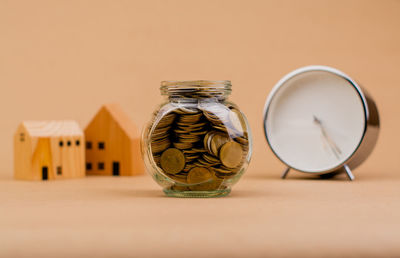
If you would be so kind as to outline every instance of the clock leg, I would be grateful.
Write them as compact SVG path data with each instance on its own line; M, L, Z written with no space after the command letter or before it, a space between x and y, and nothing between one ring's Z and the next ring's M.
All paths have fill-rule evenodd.
M285 179L290 170L290 167L289 167L285 169L281 176L282 179Z
M351 170L350 169L347 165L344 165L344 169L349 179L352 181L355 179L354 175L353 175Z

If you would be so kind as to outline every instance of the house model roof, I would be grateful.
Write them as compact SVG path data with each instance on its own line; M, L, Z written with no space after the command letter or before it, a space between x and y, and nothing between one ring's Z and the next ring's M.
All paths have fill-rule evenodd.
M108 104L103 105L99 112L99 113L105 110L105 111L110 113L114 120L128 136L128 137L132 139L138 137L138 133L136 125L135 125L131 119L123 110L118 103L110 103ZM96 114L95 118L98 115ZM90 127L90 122L89 125Z
M77 122L72 120L52 120L50 121L26 121L22 122L22 126L25 128L29 135L36 137L49 137L66 136L83 136L83 132Z

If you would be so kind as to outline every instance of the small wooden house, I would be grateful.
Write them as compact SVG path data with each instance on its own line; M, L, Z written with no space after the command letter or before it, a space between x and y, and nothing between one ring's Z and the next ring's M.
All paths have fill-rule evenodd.
M66 178L77 178L85 176L85 166L84 135L76 121L25 121L20 124L14 136L14 175L16 179L29 180L48 180Z
M140 136L137 128L125 112L124 113L120 106L116 104L107 104L102 106L98 112L94 117L85 130L86 146L86 175L98 175L129 176L142 173L144 170L140 152Z

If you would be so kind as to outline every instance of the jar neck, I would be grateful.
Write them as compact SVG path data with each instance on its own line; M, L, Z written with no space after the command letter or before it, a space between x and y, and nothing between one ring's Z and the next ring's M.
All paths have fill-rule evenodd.
M164 96L168 96L169 99L173 101L176 100L182 101L183 100L192 101L196 101L200 99L210 99L225 100L230 95L231 91L231 82L227 80L219 81L215 81L200 80L196 81L165 81L161 82L160 92Z

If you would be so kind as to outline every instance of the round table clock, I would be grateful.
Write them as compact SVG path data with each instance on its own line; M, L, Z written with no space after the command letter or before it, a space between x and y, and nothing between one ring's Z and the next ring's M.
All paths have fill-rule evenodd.
M267 141L274 154L287 166L281 178L286 177L290 169L326 177L330 177L339 173L345 172L351 181L354 177L351 170L361 164L371 153L377 140L379 129L379 117L376 105L370 96L353 80L341 71L325 66L308 66L296 70L286 75L276 84L266 101L264 112L264 130Z

